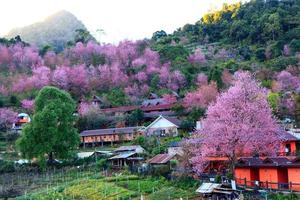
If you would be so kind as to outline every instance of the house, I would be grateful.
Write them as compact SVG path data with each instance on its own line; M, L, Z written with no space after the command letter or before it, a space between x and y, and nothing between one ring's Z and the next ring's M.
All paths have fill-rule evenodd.
M12 130L16 132L16 133L20 133L24 125L31 122L31 119L29 115L25 113L21 113L19 114L18 114L16 123L13 124Z
M137 152L132 152L128 151L130 152L124 152L116 155L110 158L109 157L109 161L111 161L111 166L114 168L121 168L125 166L133 167L139 164L141 164L139 163L145 159L139 155Z
M178 155L174 154L171 154L166 153L162 154L159 154L148 160L147 163L149 163L151 165L169 165L170 167L170 161L173 160L178 160Z
M283 130L280 135L283 142L281 147L280 150L279 155L282 156L295 156L300 149L300 138L296 137L299 136L295 133L291 131L287 131Z
M288 159L292 159L299 155L300 151L300 138L296 133L289 131L282 130L280 134L281 143L279 149L278 153L277 151L277 156L283 157L287 157ZM206 159L209 160L209 164L206 170L206 172L212 171L216 171L220 172L224 171L224 169L228 168L228 158L223 156L211 156ZM252 154L244 154L243 157L248 157L253 156Z
M135 152L139 154L145 153L145 149L139 145L132 145L130 146L123 146L119 147L112 152L117 153L131 152Z
M258 187L266 189L282 189L300 191L300 157L290 160L285 157L275 157L273 158L240 158L236 164L235 173L237 180L237 185L242 185L248 187Z
M77 158L82 159L90 158L93 157L93 158L106 157L113 155L110 151L93 151L91 152L81 152L77 153Z
M104 101L99 97L95 95L94 94L92 101L92 105L94 105L98 107L99 107L104 104Z
M101 113L102 112L109 114L112 114L116 116L124 115L125 114L129 114L133 111L138 109L142 110L145 114L145 115L149 114L150 117L153 112L157 117L157 113L162 112L160 113L168 112L173 115L174 113L175 112L171 112L171 109L174 105L174 103L170 103L166 102L163 98L158 98L158 96L154 94L148 99L144 100L141 104L142 105L135 105L123 106L108 108L101 109Z
M153 99L147 99L142 102L142 107L145 107L154 106L168 104L165 100L166 99L160 98L157 98Z
M184 152L183 153L183 149L180 142L178 142L174 141L174 142L169 143L168 148L168 154L176 154L180 156L183 156Z
M121 168L125 166L133 167L139 164L140 162L144 160L144 158L140 155L144 153L145 153L145 149L143 148L139 145L133 145L129 146L122 146L114 150L113 152L115 155L109 159L111 162L112 167L117 168Z
M98 145L102 145L105 143L111 143L111 144L119 142L127 141L131 141L135 139L137 137L143 135L143 133L142 129L146 127L142 127L136 126L138 127L130 127L116 128L102 129L90 130L86 130L80 133L81 142L85 148L86 145L93 146Z
M169 136L177 136L178 134L178 128L180 127L181 121L179 120L175 117L165 117L161 115L149 125L144 129L146 136L151 136L153 135L162 137Z

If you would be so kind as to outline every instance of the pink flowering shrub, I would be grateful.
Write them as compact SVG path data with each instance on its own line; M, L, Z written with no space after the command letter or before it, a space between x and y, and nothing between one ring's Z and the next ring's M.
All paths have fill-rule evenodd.
M12 110L8 108L0 108L0 130L6 130L12 127L13 123L15 123L17 120L17 116L18 114Z
M21 104L22 108L27 109L32 111L34 107L34 100L31 100L25 99L21 101Z

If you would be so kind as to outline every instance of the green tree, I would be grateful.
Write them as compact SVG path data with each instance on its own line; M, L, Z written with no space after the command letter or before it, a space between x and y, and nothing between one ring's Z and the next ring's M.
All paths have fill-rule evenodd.
M221 88L223 84L222 80L221 76L222 78L222 69L220 67L216 66L217 67L212 67L209 72L209 81L215 81L217 84L218 88Z
M43 164L47 154L49 162L53 161L54 157L59 158L66 158L70 156L71 150L77 147L79 143L79 136L75 127L74 129L75 118L74 113L76 106L71 96L66 92L53 87L46 86L41 90L35 100L35 111L32 122L26 125L20 138L18 139L17 144L23 155L27 158L38 158Z
M267 99L269 104L272 109L273 112L276 113L278 112L279 107L279 103L280 97L278 93L269 93Z
M129 116L128 114L127 121L130 126L131 125L140 125L144 118L144 112L142 110L138 109L136 110L134 110Z
M110 91L109 92L106 96L107 99L113 107L120 106L128 104L129 101L126 95L122 89L120 88L115 88Z

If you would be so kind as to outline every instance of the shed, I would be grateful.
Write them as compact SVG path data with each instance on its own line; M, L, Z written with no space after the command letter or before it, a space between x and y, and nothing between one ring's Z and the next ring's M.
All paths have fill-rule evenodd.
M161 165L168 164L170 161L171 160L175 158L176 158L176 154L159 154L155 156L147 161L149 164L154 165Z
M131 167L136 165L145 158L141 157L140 156L139 158L138 153L134 152L125 152L116 155L108 159L111 161L112 167L119 168L123 167L124 166L129 166Z

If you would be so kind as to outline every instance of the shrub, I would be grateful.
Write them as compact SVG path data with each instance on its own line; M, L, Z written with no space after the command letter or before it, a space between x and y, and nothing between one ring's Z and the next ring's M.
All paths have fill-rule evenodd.
M265 49L263 48L258 48L257 50L256 48L255 55L257 59L257 60L262 61L264 61L266 58L265 53Z
M293 53L294 52L300 52L300 39L293 39L290 43L289 45Z
M15 167L14 162L10 161L6 161L0 160L0 173L14 172L15 171Z
M168 165L162 165L160 166L154 166L153 169L153 175L156 176L163 176L165 177L169 175L170 173L170 169Z
M108 164L107 159L103 158L99 160L96 162L96 167L101 169L105 168L103 169L107 169L109 166L109 162Z

